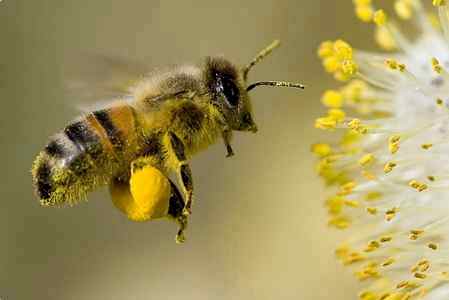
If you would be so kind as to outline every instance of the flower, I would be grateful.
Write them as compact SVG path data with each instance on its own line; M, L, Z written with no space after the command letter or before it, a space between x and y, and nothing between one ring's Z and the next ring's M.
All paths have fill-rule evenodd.
M323 42L317 51L326 71L334 75L336 79L346 83L341 88L324 92L321 101L328 110L327 114L315 120L315 127L332 132L332 142L314 144L311 151L318 156L317 171L324 180L332 194L327 198L326 205L329 212L329 226L345 230L347 238L336 250L336 255L344 264L352 267L358 280L369 282L358 298L365 300L449 299L449 12L449 0L433 0L432 4L438 12L439 20L433 15L429 15L419 0L394 0L395 16L420 33L413 38L403 33L395 21L382 10L377 10L371 0L353 0L357 17L364 22L373 23L376 28L375 37L383 52L370 52L353 49L351 45L342 40Z

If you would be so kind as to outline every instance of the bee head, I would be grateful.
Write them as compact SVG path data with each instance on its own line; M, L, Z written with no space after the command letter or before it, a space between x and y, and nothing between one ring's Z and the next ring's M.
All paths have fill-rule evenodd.
M291 87L304 89L304 86L298 83L294 83L279 81L264 81L247 84L247 80L248 74L251 68L272 52L276 48L279 46L280 42L276 39L273 43L258 53L254 59L249 64L242 68L237 67L229 61L222 57L208 57L204 68L206 87L210 95L213 102L218 108L225 120L232 130L257 132L257 128L252 115L252 108L248 93L255 88L259 86Z
M206 57L205 73L207 89L211 97L214 104L222 114L227 124L232 130L257 132L257 127L253 119L251 105L241 71L229 61L222 57Z

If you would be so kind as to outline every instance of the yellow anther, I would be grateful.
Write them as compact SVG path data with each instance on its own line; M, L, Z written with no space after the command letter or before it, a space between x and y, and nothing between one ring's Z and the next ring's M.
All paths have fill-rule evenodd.
M376 178L376 176L372 173L364 169L361 172L362 176L368 180L375 180Z
M340 122L344 121L346 117L346 113L342 110L337 108L331 108L333 109L329 109L327 117L336 121L336 122Z
M380 238L380 242L384 243L386 242L390 242L393 238L390 236L384 236Z
M443 70L443 69L439 62L437 58L433 57L431 60L432 67L435 72L439 74L441 74Z
M360 253L356 252L352 252L348 254L342 261L344 265L348 265L365 260L367 258Z
M420 261L419 261L416 266L416 271L413 272L419 271L422 272L427 272L430 268L430 262L428 260L424 259Z
M328 223L329 226L332 226L338 229L344 229L348 228L351 224L350 219L344 216L336 216L338 217L331 218Z
M403 72L407 69L406 68L405 64L402 64L393 59L387 59L385 62L388 67L392 70L397 70L401 72Z
M367 23L372 21L374 13L374 12L371 6L367 5L357 5L355 8L355 12L357 17L362 21Z
M376 25L381 26L385 25L387 21L387 17L384 11L382 10L377 10L374 14L373 20Z
M391 154L395 154L399 149L400 136L398 135L394 135L389 138L389 150Z
M419 229L413 229L415 230L410 230L411 235L412 234L419 235L425 232L423 231L425 230Z
M401 18L406 20L410 19L413 15L413 5L412 0L397 0L395 3L395 10L397 15Z
M425 144L422 144L421 147L422 149L427 150L431 148L432 148L433 144L429 143Z
M440 98L439 97L436 101L436 104L439 106L443 106L444 102L445 101Z
M334 41L336 42L327 41L321 44L318 50L318 55L323 61L323 65L326 71L330 73L333 73L335 78L339 80L348 80L353 75L357 72L357 66L353 59L353 50L351 46L347 43L341 40Z
M348 127L354 131L362 134L366 134L368 132L368 128L364 125L363 126L360 120L360 119L355 118L348 123Z
M390 173L397 165L396 163L392 162L387 162L389 163L385 164L384 168L384 172L386 173Z
M436 177L431 175L430 175L426 177L428 178L427 179L432 182L436 180Z
M389 30L384 26L380 26L382 27L376 27L375 35L375 39L378 44L384 49L390 51L398 49L396 41Z
M404 281L399 282L396 286L397 289L401 289L408 286L409 285L409 281L406 280Z
M333 55L333 42L331 41L326 41L321 43L318 49L318 56L321 58L325 58Z
M430 243L426 246L429 246L427 247L433 250L437 250L438 249L438 245L435 243Z
M355 273L359 280L363 281L369 278L373 278L378 277L379 273L377 269L377 265L375 264L368 264L368 265L364 267L359 271Z
M414 272L414 277L420 279L425 279L427 277L426 274L418 272L416 272L415 274Z
M366 209L368 213L372 215L376 215L378 211L377 208L371 207L367 207Z
M326 205L328 209L329 214L334 215L334 216L339 215L342 211L344 203L344 198L340 196L334 196L329 198L328 198L326 202Z
M341 92L346 101L349 101L353 103L357 103L360 102L362 97L363 91L367 89L367 85L364 81L358 80L353 80L340 90L342 91Z
M351 46L346 42L342 40L336 40L334 44L334 50L336 55L339 59L346 60L351 60L352 58L353 51Z
M377 294L373 292L369 291L365 291L359 294L359 299L362 300L378 300L379 298Z
M389 258L381 264L382 267L386 267L389 266L395 262L395 259L391 257L392 258Z
M352 193L353 189L356 187L356 183L352 181L350 182L348 182L342 185L341 186L339 192L337 194L340 196L348 195Z
M348 77L349 78L356 74L358 70L358 67L356 63L352 60L345 60L342 64L342 71L343 75Z
M315 120L315 128L326 130L331 130L336 128L337 123L335 119L327 117L322 117Z
M375 158L373 154L369 153L367 154L366 154L361 158L360 158L358 162L360 166L366 167L367 166L374 162Z
M343 96L340 92L333 90L327 90L323 95L321 99L321 101L326 107L335 108L340 108L343 104Z
M424 183L420 182L416 180L412 180L407 184L411 187L415 189L420 192L421 192L428 189L428 186Z
M356 208L360 206L360 203L358 201L354 200L344 200L344 204L349 207Z
M385 213L385 217L386 221L391 221L396 215L399 210L397 209L399 208L394 208L387 210Z
M373 192L368 192L365 197L365 201L372 202L370 201L375 201L381 198L382 197L382 193L375 191L371 191Z
M325 143L315 143L317 144L313 144L311 148L312 153L313 153L319 157L325 157L331 154L332 153L332 149L330 145Z
M411 230L410 232L409 239L412 240L417 240L422 233L424 233L424 231L422 230Z
M446 0L433 0L432 3L434 6L441 6L446 5Z

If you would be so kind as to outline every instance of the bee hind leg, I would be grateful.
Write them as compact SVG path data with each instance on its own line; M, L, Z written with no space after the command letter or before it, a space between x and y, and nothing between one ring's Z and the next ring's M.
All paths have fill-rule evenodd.
M191 214L193 187L192 173L190 167L187 162L183 143L173 132L169 132L169 138L171 146L175 154L177 161L177 174L180 182L183 189L185 202L184 208L182 214L186 217Z

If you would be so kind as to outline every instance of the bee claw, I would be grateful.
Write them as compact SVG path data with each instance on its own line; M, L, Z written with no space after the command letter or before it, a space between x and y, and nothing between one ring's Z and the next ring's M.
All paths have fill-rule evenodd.
M191 208L186 208L188 207L184 208L182 214L185 218L189 217L192 213L192 212Z

